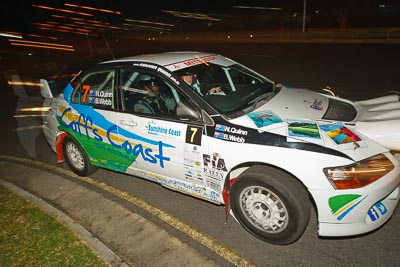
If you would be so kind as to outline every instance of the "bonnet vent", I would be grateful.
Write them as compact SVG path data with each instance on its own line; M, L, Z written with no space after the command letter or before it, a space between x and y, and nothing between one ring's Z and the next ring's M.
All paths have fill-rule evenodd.
M323 117L323 119L329 120L342 121L352 121L356 118L357 112L353 105L343 101L330 98L329 100L329 104L326 112Z

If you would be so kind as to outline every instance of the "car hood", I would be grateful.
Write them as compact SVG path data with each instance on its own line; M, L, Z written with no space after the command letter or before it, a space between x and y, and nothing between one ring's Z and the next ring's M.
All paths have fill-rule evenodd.
M306 118L330 120L349 122L358 122L392 120L400 120L400 96L396 94L384 96L367 100L353 102L343 98L335 97L305 89L290 89L283 87L274 97L259 109L263 110L268 109L273 110L284 118L289 118L293 117L300 118Z
M368 136L368 131L362 132L358 130L355 123L345 123L347 120L339 120L327 119L327 116L343 117L343 113L348 117L352 117L356 118L364 109L356 103L316 93L308 90L300 89L292 89L282 88L272 99L255 110L247 114L228 121L233 124L258 130L258 132L268 132L284 136L286 137L287 142L304 142L316 144L342 152L354 159L360 159L388 151L388 148L384 146L379 142ZM333 113L329 106L333 104L337 114ZM344 108L351 108L350 112Z
M315 92L309 90L303 89L288 89L283 87L272 99L262 106L256 110L273 110L277 114L283 119L290 118L305 118L322 119L327 110L329 106L329 98L325 95L319 94Z
M283 121L297 119L312 119L320 122L340 121L345 123L349 127L354 125L354 130L370 138L391 150L400 151L400 96L396 94L384 96L363 101L359 101L353 102L348 100L319 93L304 89L290 89L283 86L273 98L263 105L257 108L254 112L265 111L271 111L279 117Z

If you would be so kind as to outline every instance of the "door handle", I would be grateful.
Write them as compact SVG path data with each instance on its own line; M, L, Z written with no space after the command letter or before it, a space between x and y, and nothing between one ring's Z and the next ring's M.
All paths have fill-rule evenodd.
M137 126L137 123L133 121L127 120L122 120L119 122L123 125L131 127Z

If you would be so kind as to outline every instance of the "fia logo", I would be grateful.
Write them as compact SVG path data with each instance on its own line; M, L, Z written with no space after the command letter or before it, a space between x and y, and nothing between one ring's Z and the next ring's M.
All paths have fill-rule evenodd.
M207 167L212 168L223 171L227 171L224 159L220 157L221 156L217 153L213 153L212 157L211 155L203 154L203 156L204 166Z

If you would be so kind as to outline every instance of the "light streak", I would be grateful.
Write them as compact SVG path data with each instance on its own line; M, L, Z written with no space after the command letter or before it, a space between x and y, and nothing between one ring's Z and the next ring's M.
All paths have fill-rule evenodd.
M280 11L284 9L280 8L270 7L265 7L249 6L233 6L233 8L246 9L251 9L266 10L273 10Z
M158 31L171 31L171 29L167 28L156 27L152 26L141 25L135 24L124 23L123 25L129 27L140 29L144 29Z
M39 83L31 82L15 81L8 81L8 84L11 85L18 85L33 86L41 86L41 84Z
M88 32L86 33L78 32L71 30L64 30L52 28L46 27L38 27L38 29L43 30L53 31L60 32L76 34L88 36L99 36L99 34Z
M52 14L51 16L54 17L58 18L67 19L82 21L89 22L96 24L105 25L109 25L111 24L107 22L103 22L95 20L89 20L81 18L74 17L70 17L59 15Z
M48 107L33 107L29 108L22 108L17 111L20 111L25 112L29 111L33 111L35 112L37 111L42 112L46 112L50 110L52 108Z
M85 16L90 16L92 17L93 15L89 13L79 12L71 11L73 10L63 9L56 8L45 6L32 4L32 8L33 7L44 9L56 11L67 13L71 13L80 15Z
M17 38L21 39L23 38L22 35L21 35L17 33L1 32L0 31L0 36L12 38Z
M40 42L36 41L22 40L17 40L9 39L10 42L23 43L32 44L45 45L58 47L69 48L73 48L73 46L71 45L60 44L56 43Z
M74 49L72 49L57 47L50 46L40 45L25 44L21 43L12 43L14 42L10 43L10 45L16 46L33 47L40 48L53 49L57 50L72 51L72 52L76 50Z
M12 117L17 118L22 118L37 117L45 117L48 115L37 114L33 115L34 114L30 115L15 115Z
M160 10L163 12L168 13L174 16L179 17L196 19L205 20L218 21L222 21L219 19L210 17L210 16L206 14L196 13L183 12L167 10Z
M167 26L173 27L176 25L172 24L169 24L157 22L150 21L138 20L129 19L125 19L125 21L134 22L148 24L152 24L156 25Z
M110 10L97 8L86 6L81 6L73 4L65 3L64 4L65 6L79 8L91 10L103 12L107 13L111 13L121 15L121 12L117 11Z

